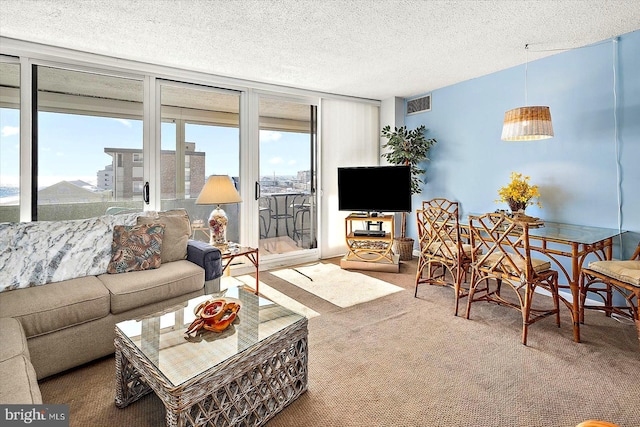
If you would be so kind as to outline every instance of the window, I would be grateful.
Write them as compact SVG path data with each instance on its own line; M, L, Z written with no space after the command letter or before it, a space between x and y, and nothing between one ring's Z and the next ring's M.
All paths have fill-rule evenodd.
M261 221L260 240L261 248L265 249L270 246L273 239L288 243L289 248L312 249L317 248L316 229L316 198L314 188L316 129L316 108L312 103L302 101L296 102L265 96L259 100L260 124L259 142L260 202L268 208L258 212ZM278 248L271 253L280 253Z
M141 181L136 181L132 182L132 190L134 194L141 194L143 190L143 182Z
M197 86L167 82L160 85L162 122L161 131L161 183L162 210L183 207L187 210L192 221L203 220L205 223L214 207L209 205L196 205L195 202L209 175L224 174L237 179L240 170L239 93ZM239 241L239 224L240 206L236 204L222 207L230 218L226 238L232 241ZM205 239L204 234L197 237Z
M18 222L20 217L19 206L20 196L19 198L20 131L20 64L14 63L0 62L0 95L2 99L0 106L0 222Z
M37 202L37 220L77 219L103 215L110 206L142 208L140 193L137 189L139 184L132 182L142 168L132 164L142 162L142 109L143 85L141 81L48 67L37 66L37 156L38 160L37 183L38 191L34 198Z

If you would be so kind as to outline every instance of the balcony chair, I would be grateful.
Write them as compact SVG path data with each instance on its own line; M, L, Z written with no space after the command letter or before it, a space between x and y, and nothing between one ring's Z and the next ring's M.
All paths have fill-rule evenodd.
M471 261L471 245L462 242L458 214L458 203L443 199L433 199L422 203L422 209L416 212L417 218L418 239L420 252L416 276L414 297L417 297L418 285L423 284L428 284L454 287L455 295L455 306L454 313L457 317L460 298L467 296L469 291L462 287Z
M630 260L622 261L615 260L605 261L596 261L589 263L588 267L582 269L580 280L580 322L584 324L584 309L603 310L609 317L614 314L634 320L637 328L639 342L640 340L640 320L638 306L640 299L640 241ZM589 292L601 298L605 305L586 305L586 297ZM615 305L612 294L615 289L625 300L625 305Z
M272 200L270 196L265 197L259 197L259 216L260 238L261 239L269 237L271 226L271 222L274 212L272 208Z
M469 215L470 242L473 248L472 254L470 287L467 303L466 318L469 319L472 304L479 301L486 301L513 308L522 313L522 344L527 345L528 326L549 316L555 316L556 324L560 327L559 300L561 300L571 309L570 304L558 295L558 272L552 269L550 262L533 258L530 253L528 224L515 221L501 213L489 213L481 216ZM536 288L543 288L552 295L553 308L532 306ZM509 292L505 296L502 287L503 283L507 285L515 295Z
M290 199L292 195L288 193L276 193L271 196L271 205L272 209L270 218L275 228L275 237L279 237L286 236L290 238L292 235L290 231L289 222L294 218L291 206ZM285 234L281 235L280 223L282 219L284 223Z
M311 237L311 210L310 195L306 194L295 195L291 204L293 219L293 230L292 232L293 238L298 246L303 246L305 235L310 241Z

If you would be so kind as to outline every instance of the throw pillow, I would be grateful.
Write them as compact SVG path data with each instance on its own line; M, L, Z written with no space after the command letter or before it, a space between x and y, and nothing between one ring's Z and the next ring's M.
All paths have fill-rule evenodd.
M113 233L112 254L110 262L106 272L111 274L145 270L158 268L161 264L161 250L163 241L164 229L164 225L160 224L143 224L145 225L127 226L115 225Z
M191 229L190 220L187 211L183 209L177 209L168 211L154 212L148 212L143 216L139 216L137 220L137 225L157 223L165 225L161 258L162 263L166 263L174 261L187 259L187 247L188 241L191 236Z

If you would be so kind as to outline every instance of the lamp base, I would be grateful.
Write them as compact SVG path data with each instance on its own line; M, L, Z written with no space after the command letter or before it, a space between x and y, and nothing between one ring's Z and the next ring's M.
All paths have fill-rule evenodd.
M228 218L225 212L219 206L212 211L209 217L210 237L210 245L217 247L221 250L226 250L228 246L226 238L226 229L228 222Z

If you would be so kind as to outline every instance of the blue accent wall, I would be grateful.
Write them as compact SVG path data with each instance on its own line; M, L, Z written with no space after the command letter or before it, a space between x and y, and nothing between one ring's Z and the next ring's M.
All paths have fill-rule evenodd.
M411 129L423 124L428 128L427 137L436 138L438 142L430 151L425 183L420 194L414 196L413 207L419 206L422 200L443 197L460 202L462 216L508 208L504 203L496 203L498 189L508 183L512 170L531 176L531 183L539 186L543 208L527 207L527 214L540 217L544 220L628 230L622 237L624 251L620 254L619 239L614 240L614 257L629 258L640 240L640 30L612 39L529 62L527 75L528 105L546 105L550 107L555 137L547 140L523 142L508 142L500 140L504 111L525 105L525 64L432 91L432 109L428 112L405 116L405 124ZM415 213L408 218L408 235L416 239Z

